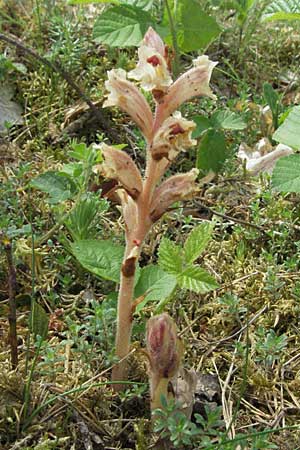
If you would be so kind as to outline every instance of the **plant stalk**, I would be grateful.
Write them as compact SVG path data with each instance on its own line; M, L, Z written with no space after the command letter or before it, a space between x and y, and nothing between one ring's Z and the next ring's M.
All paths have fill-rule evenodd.
M177 38L176 27L173 18L168 0L165 0L165 4L168 17L171 34L172 38L172 42L174 53L173 70L174 76L176 79L180 72L180 62L179 55L180 55L178 43Z
M11 350L11 364L13 369L16 369L18 365L18 354L17 343L16 310L16 271L13 263L12 246L10 241L6 237L3 241L4 248L8 265L8 279L9 301L9 313L8 317L9 325L9 339Z

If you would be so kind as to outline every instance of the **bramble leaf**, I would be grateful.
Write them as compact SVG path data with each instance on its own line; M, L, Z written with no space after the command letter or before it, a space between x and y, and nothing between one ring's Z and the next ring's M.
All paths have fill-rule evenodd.
M214 277L210 275L207 271L198 266L190 266L184 270L178 278L178 283L181 288L189 290L198 293L203 294L208 292L214 289L218 288L218 284L214 278Z
M166 272L177 275L181 273L183 268L182 249L170 240L166 238L163 238L160 244L159 251L159 264Z
M184 245L184 254L185 260L187 264L193 263L201 254L205 248L211 238L212 233L214 225L213 222L207 222L202 223L192 230L188 236Z

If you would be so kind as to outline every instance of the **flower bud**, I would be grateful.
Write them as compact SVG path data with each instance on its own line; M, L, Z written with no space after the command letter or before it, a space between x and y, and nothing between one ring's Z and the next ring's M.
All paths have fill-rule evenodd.
M155 316L149 319L147 326L146 342L148 355L150 363L150 372L157 377L162 378L170 378L174 376L178 370L180 365L181 354L179 341L177 337L177 328L174 322L167 313L163 313L163 314Z

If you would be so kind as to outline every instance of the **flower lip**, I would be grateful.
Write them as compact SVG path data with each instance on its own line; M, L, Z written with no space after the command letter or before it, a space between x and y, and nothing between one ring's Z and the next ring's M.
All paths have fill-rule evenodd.
M150 57L147 60L147 62L151 64L155 67L161 64L160 60L159 59L156 55L154 55Z

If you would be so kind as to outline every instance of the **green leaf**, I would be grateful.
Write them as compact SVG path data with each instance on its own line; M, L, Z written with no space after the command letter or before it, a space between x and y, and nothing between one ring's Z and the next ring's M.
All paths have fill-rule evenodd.
M118 283L120 279L120 273L124 250L122 246L116 244L109 240L83 240L71 244L71 250L73 254L83 267L94 274L102 278Z
M40 190L48 194L50 198L48 199L49 203L56 204L64 201L68 199L73 197L76 192L76 185L70 177L66 174L54 171L49 171L40 175L31 181L30 184L31 186Z
M150 11L153 5L153 0L124 0L120 2L122 3L134 6L141 9L145 11Z
M167 298L170 296L176 287L177 283L177 280L175 276L167 273L160 267L156 265L149 265L141 269L139 278L137 284L135 288L135 299L146 293L145 299L137 306L136 311L140 311L149 301L156 301L158 302Z
M196 166L199 170L201 175L206 175L210 170L216 173L220 172L225 162L229 155L229 152L227 148L224 133L213 129L209 129L203 136L200 141L199 146L197 152L197 157Z
M107 3L116 4L116 5L120 4L120 1L114 0L68 0L68 4L73 5L79 4L80 5L90 4L97 3Z
M194 116L191 118L196 124L196 128L193 132L191 137L195 139L201 136L206 130L212 127L212 124L210 120L206 117L201 115L196 115L198 116Z
M33 306L31 312L30 324L31 332L36 336L41 336L43 340L47 338L48 332L48 327L49 319L47 314L43 308L43 307L39 305L36 301L33 301Z
M213 222L206 221L202 223L192 230L192 231L188 236L184 245L184 252L185 262L188 264L193 263L201 254L204 250L208 243L211 238L214 226Z
M216 128L220 128L230 130L243 130L246 126L246 124L239 114L238 114L227 109L223 109L225 110L219 110L214 113L211 117L211 121L215 129Z
M277 162L273 171L272 176L272 185L277 191L284 192L293 192L300 193L300 154L293 154L288 156L280 158Z
M263 86L263 91L265 99L271 110L273 118L273 122L278 116L279 108L280 98L278 94L272 86L271 84L266 82Z
M95 226L95 220L97 215L105 212L108 208L108 202L104 199L100 199L99 196L91 193L87 193L78 201L74 207L70 212L67 217L65 223L74 241L78 241L93 238L96 234L97 230Z
M300 20L300 4L299 0L273 0L267 7L264 12L263 16L263 20L268 21L285 20L283 21Z
M182 257L182 249L170 240L164 237L161 241L159 249L159 266L167 272L173 274L177 274L181 273L182 269L183 262Z
M276 141L294 148L296 149L300 149L300 106L295 106L291 111L281 126L277 129L273 135L273 139Z
M93 36L96 41L115 47L138 46L142 40L149 26L155 26L153 19L149 13L131 5L121 5L110 8L98 17L94 25Z
M181 288L189 290L198 293L203 294L208 292L214 289L218 288L218 284L214 278L205 270L198 266L190 266L184 270L178 278L178 283Z
M197 0L180 0L176 2L177 8L176 27L178 43L182 51L187 52L198 50L206 47L220 34L221 30L214 18L208 15L201 9Z

